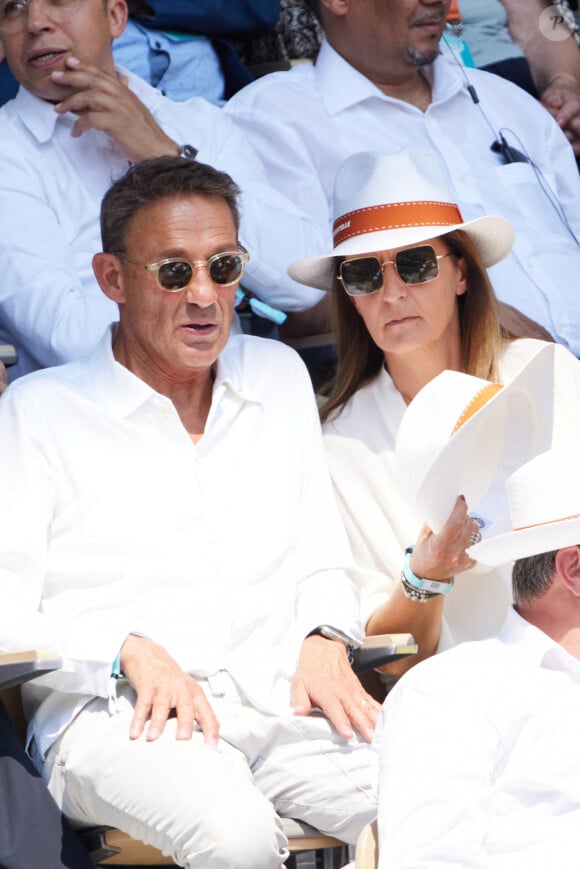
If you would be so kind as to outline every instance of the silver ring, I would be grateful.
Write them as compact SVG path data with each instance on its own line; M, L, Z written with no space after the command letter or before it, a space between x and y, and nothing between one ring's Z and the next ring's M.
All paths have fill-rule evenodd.
M479 530L480 529L477 529L472 532L469 539L470 545L474 545L478 543L482 540L482 536Z
M359 704L361 707L365 707L369 705L369 701L366 699L364 698L360 700Z

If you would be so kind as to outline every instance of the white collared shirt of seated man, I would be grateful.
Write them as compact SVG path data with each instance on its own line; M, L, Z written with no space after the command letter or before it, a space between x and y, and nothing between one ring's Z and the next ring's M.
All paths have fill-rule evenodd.
M242 335L228 341L235 295L247 256L238 243L237 189L230 177L196 161L165 157L138 163L108 191L102 206L103 250L93 258L98 284L119 309L119 321L86 359L34 373L11 384L0 402L0 473L10 495L0 506L0 521L8 522L0 549L0 585L8 648L43 644L60 650L63 668L24 688L36 759L60 807L77 823L115 826L173 856L184 867L282 866L288 853L279 815L289 815L354 844L362 827L376 816L371 739L379 708L352 672L344 642L309 634L321 624L334 625L355 643L361 639L358 595L348 575L350 551L333 497L309 375L296 353L279 343ZM126 682L112 679L116 656Z

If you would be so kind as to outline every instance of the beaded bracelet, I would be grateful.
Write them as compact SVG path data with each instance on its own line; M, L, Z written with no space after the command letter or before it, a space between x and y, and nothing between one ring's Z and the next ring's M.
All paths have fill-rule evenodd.
M421 578L415 575L410 566L410 559L414 546L406 547L404 565L401 574L401 580L403 591L410 599L420 602L424 602L434 597L444 594L448 594L454 586L454 576L446 582Z
M403 571L401 573L401 587L404 595L411 600L418 603L425 603L429 600L440 596L439 594L416 589L406 581Z

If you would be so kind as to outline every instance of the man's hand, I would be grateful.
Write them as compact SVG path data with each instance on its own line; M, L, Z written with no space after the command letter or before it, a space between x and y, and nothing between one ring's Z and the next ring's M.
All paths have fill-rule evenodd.
M298 666L292 680L292 702L295 715L308 716L314 707L319 707L341 736L350 739L354 736L353 728L360 732L366 741L371 741L381 705L366 693L351 667L344 643L317 635L306 637L302 645Z
M127 85L126 80L102 71L94 66L83 64L77 57L69 57L66 62L67 70L55 71L51 74L52 81L63 87L63 99L54 108L59 113L73 112L79 116L73 127L72 134L76 138L88 129L102 130L122 148L131 162L166 155L177 155L178 146L158 125L149 111Z
M138 739L144 731L148 719L147 741L156 740L161 734L171 712L174 708L177 716L177 739L191 739L195 720L200 725L207 744L217 744L219 724L203 691L193 678L184 672L162 647L147 638L129 635L122 646L120 659L122 671L138 695L130 730L130 739Z
M0 396L8 386L8 381L6 368L2 362L0 362Z
M541 93L541 102L553 116L569 140L577 157L580 155L580 85L574 81L572 76L563 75L555 78L553 82Z

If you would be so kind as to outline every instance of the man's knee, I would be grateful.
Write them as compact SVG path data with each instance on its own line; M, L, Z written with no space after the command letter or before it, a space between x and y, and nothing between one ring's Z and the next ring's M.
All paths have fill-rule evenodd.
M254 866L263 869L273 869L282 865L287 856L287 841L282 829L282 824L269 801L257 792L254 798L247 798L240 802L229 800L226 794L224 801L211 806L194 827L189 836L184 836L183 844L176 843L184 866L188 869L247 869Z

